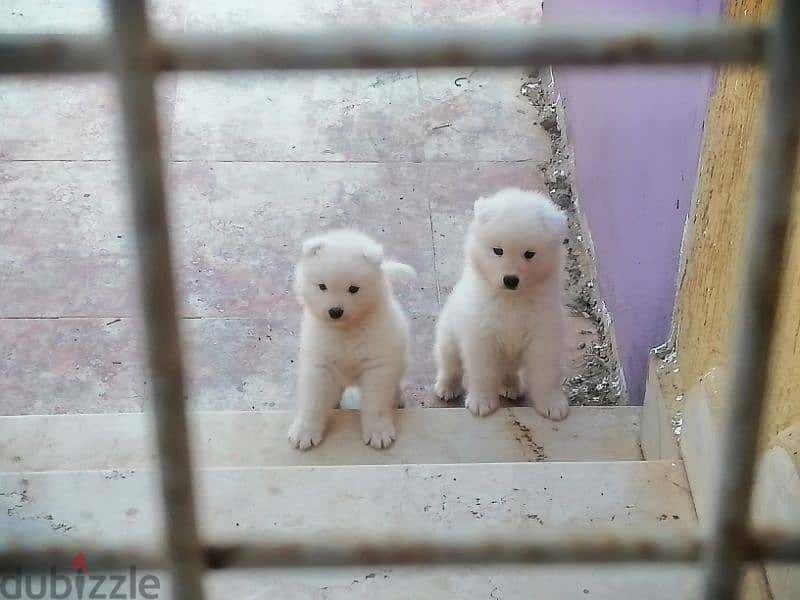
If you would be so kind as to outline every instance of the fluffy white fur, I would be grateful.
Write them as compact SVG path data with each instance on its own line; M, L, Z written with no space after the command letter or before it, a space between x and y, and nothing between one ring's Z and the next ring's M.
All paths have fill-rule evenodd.
M447 400L456 399L467 388L466 407L476 415L488 415L499 406L499 396L515 399L526 394L539 412L548 418L559 420L567 417L569 406L561 387L564 377L565 341L565 317L562 298L564 253L562 243L567 231L566 216L545 196L539 193L514 189L506 189L475 202L474 217L466 237L464 271L443 309L437 324L435 355L437 366L436 395ZM508 289L514 282L514 276L518 281L515 289Z
M339 405L344 389L351 386L359 387L363 441L377 449L389 447L395 438L394 408L402 403L400 386L407 367L409 331L407 320L391 289L391 279L411 279L415 274L410 266L385 260L382 246L367 236L356 231L336 230L308 240L302 246L302 256L295 270L295 291L303 309L300 343L298 393L298 411L288 433L289 442L297 448L304 450L321 443L330 411Z

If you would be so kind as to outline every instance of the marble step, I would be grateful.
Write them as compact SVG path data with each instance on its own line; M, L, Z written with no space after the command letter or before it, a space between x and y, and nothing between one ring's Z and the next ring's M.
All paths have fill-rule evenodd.
M442 532L464 529L530 532L531 537L551 528L652 528L680 532L696 528L695 514L682 463L662 461L612 462L560 462L428 465L391 465L201 469L196 472L199 520L204 538L211 542L230 539L263 540L285 535L322 539L337 532L385 534L387 544L392 542L392 532L409 529ZM682 566L482 567L421 567L358 568L220 572L206 576L210 598L486 598L609 598L695 598L697 579L694 569ZM91 542L99 540L110 546L134 544L152 548L162 542L164 521L156 472L149 470L23 472L0 474L0 509L4 514L4 539L34 547L59 541L84 551L91 572ZM163 573L159 577L166 592L169 583Z
M293 415L287 411L245 412L221 411L191 413L193 455L199 468L387 464L573 461L586 460L601 461L642 460L639 442L639 407L573 408L567 420L560 422L547 421L529 407L502 409L487 418L476 418L462 408L413 408L397 411L398 440L389 449L378 451L363 445L358 412L353 410L336 410L323 445L302 453L290 447L285 436ZM156 453L152 433L152 415L143 413L53 415L0 417L0 472L64 470L140 469L154 466Z

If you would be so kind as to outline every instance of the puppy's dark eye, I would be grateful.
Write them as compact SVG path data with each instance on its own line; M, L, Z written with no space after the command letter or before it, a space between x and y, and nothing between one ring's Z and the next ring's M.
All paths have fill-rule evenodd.
M498 256L502 256L503 254L503 250L502 248L494 247L493 250L494 254Z
M360 288L357 286L353 285L349 287L348 290L351 294L354 294L358 292Z
M531 250L524 252L524 257L528 260L532 259L535 255L536 253L533 251L529 251Z
M327 288L326 284L322 283L321 283L317 285L321 291L326 291L327 289Z

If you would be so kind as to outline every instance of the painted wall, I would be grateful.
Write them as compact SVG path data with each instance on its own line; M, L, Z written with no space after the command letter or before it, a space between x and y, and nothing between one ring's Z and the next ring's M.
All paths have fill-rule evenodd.
M556 68L556 83L565 105L568 137L575 150L576 186L595 249L600 288L614 321L618 347L632 403L642 403L648 351L667 340L674 304L682 234L693 195L709 93L713 84L714 72L710 67L651 68ZM588 23L629 21L656 24L679 19L720 18L723 0L545 0L544 23Z
M696 204L687 233L688 258L679 292L676 315L678 328L677 353L683 387L688 389L713 368L729 363L731 323L736 317L735 308L739 290L738 277L744 226L751 200L752 178L763 99L763 77L755 67L724 70L710 105ZM800 362L800 172L797 173L794 190L795 211L789 226L788 262L785 279L782 283L777 325L778 335L772 350L762 447L774 445L783 431L800 423L800 378L797 373ZM767 18L774 3L770 0L731 0L728 9L730 18L737 21Z

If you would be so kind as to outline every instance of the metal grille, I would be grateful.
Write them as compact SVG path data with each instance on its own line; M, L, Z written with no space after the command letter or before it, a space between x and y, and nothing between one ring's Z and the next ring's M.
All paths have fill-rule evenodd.
M690 25L649 30L627 27L591 29L525 27L488 30L355 30L292 34L153 38L149 32L144 0L108 0L113 26L111 36L68 35L62 36L0 35L0 74L18 74L111 71L117 74L124 118L131 195L137 239L164 504L167 518L167 548L161 553L99 547L91 548L98 569L123 568L133 562L144 568L171 566L175 597L195 600L204 597L201 580L204 569L259 567L369 565L384 564L702 562L705 568L704 598L721 600L737 597L744 561L800 561L800 538L776 531L754 531L748 520L756 452L779 288L785 266L784 253L791 202L791 189L800 136L800 1L783 0L768 26ZM681 63L764 63L768 76L766 111L747 245L734 358L732 408L723 447L725 470L717 491L718 509L710 534L670 535L588 531L561 531L531 539L513 531L496 531L484 537L401 532L391 538L378 539L368 530L320 541L289 539L250 545L210 546L199 540L195 514L185 406L183 363L179 339L154 91L154 78L163 71L378 68L467 66L519 66L567 64L677 64ZM0 572L40 568L72 558L70 546L31 547L16 542L0 551Z

